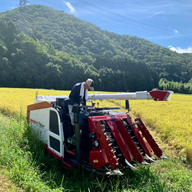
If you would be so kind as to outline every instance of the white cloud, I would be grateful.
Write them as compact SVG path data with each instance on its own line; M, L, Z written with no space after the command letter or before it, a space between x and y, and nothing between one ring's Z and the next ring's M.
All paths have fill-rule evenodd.
M174 47L170 45L171 46L168 46L170 50L180 53L192 53L192 47L188 47L187 49L183 49L179 47Z
M172 31L174 31L172 32L176 35L179 34L179 31L175 29L174 29L171 27L168 28Z
M152 15L148 17L151 18L158 15L166 13L164 11L160 11L158 12L152 13Z
M74 13L75 11L74 7L69 3L71 2L68 2L64 1L66 5L70 10L70 12Z

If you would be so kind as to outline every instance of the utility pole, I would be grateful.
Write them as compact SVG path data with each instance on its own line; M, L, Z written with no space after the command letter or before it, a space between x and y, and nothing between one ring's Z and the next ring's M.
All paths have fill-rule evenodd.
M28 1L26 0L20 0L19 7L22 7L26 5Z

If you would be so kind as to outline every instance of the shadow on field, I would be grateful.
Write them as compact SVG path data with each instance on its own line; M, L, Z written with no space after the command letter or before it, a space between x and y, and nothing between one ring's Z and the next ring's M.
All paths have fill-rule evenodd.
M125 174L122 176L103 176L94 174L87 171L82 168L72 169L63 166L61 162L56 158L51 156L45 152L45 148L43 143L37 139L36 135L32 134L32 131L30 127L28 127L25 132L23 136L24 136L23 143L21 143L21 147L30 152L33 165L34 169L37 169L41 177L42 182L46 185L51 189L63 188L62 191L168 191L166 184L161 182L159 178L150 170L150 167L144 167L142 166L138 168L138 171L127 170L121 171Z

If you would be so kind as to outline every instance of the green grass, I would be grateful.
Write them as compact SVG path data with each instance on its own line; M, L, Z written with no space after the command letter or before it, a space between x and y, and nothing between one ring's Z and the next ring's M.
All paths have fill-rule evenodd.
M123 191L137 191L141 192L154 191L160 192L175 191L192 191L192 172L188 169L178 160L173 158L167 161L158 161L158 163L154 164L150 167L139 167L138 171L127 170L123 171L124 176L117 176L105 177L87 172L81 168L77 169L70 169L62 166L61 162L54 158L44 153L44 145L38 140L36 136L31 133L31 129L26 124L22 117L18 117L17 119L0 114L0 165L6 168L9 173L9 179L16 185L23 189L23 191L38 191L42 192L53 191L82 191L80 192L89 191L112 191L116 192Z

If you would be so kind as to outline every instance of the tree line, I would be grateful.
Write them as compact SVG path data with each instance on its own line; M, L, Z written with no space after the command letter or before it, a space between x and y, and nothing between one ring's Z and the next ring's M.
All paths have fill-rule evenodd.
M161 80L160 78L159 85L159 89L162 90L171 90L175 92L176 93L188 94L192 94L192 78L188 83L176 82L172 81L168 81L167 79L162 78Z

